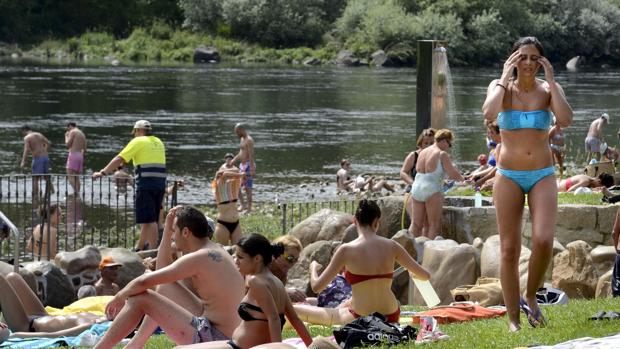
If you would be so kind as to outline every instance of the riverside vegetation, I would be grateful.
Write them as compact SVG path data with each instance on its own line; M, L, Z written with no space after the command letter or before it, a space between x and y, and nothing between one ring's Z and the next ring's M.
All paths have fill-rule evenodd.
M465 66L483 66L500 63L516 36L535 35L545 44L547 57L553 62L564 62L576 55L584 55L591 66L620 65L620 36L615 34L620 30L620 0L531 0L513 1L491 0L194 0L130 0L122 2L90 0L69 0L58 3L51 0L24 0L20 1L0 1L0 43L0 55L16 54L30 56L87 58L98 59L109 57L125 62L129 61L153 63L184 62L191 61L194 49L201 45L218 47L224 61L251 61L281 63L299 63L308 58L316 58L324 62L331 62L340 50L346 49L361 59L369 59L373 52L383 49L394 64L414 65L418 39L439 39L448 41L450 64Z

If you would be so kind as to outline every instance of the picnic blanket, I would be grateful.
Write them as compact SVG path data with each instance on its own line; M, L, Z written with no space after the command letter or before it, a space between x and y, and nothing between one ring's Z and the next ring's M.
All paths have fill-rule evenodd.
M111 320L100 324L94 324L88 329L81 333L80 335L73 337L43 338L10 338L1 344L0 347L4 348L7 347L11 348L32 349L53 348L63 346L75 347L80 346L94 346L96 337L101 337L107 331L111 324Z

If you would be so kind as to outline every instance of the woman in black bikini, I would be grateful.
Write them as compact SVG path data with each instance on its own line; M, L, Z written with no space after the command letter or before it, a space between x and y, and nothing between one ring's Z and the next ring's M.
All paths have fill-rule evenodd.
M218 213L218 217L213 240L223 245L234 245L241 239L242 235L241 225L239 223L239 213L237 209L237 204L239 192L244 174L240 173L238 168L232 164L233 155L229 153L225 155L225 164L222 165L216 174L212 184L213 193L217 204Z
M364 316L376 312L384 314L389 322L398 322L400 313L399 304L391 290L392 278L395 261L402 265L419 279L428 281L430 274L413 259L401 245L394 241L377 235L381 213L376 202L364 199L359 202L354 221L358 230L358 238L353 241L341 245L335 253L328 265L319 277L318 270L322 267L314 260L310 266L311 285L314 292L318 293L324 289L342 269L346 269L344 276L351 285L352 289L351 306L342 308L322 308L314 306L301 304L294 306L301 319L307 322L328 325L345 324L360 316Z
M298 317L290 301L282 282L271 273L268 266L272 259L279 256L285 251L282 244L272 245L264 236L257 234L242 238L237 244L236 253L236 263L239 270L245 278L246 294L238 308L238 313L243 321L235 330L230 341L223 341L204 343L187 346L181 346L176 348L223 348L244 349L267 343L281 342L282 338L281 332L285 321L284 316L288 319L306 345L310 345L312 341L309 333L303 323Z

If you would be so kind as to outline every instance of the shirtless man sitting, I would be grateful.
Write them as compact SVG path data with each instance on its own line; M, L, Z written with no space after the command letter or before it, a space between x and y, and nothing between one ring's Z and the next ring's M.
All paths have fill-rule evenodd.
M55 192L53 186L48 174L49 172L49 157L48 153L52 143L42 134L38 132L34 132L29 126L25 125L21 129L24 136L24 148L20 166L25 169L28 153L32 153L32 172L33 176L32 189L33 205L38 206L39 190L39 183L42 178L46 179L46 184L51 192Z
M84 157L86 150L86 138L84 134L77 126L75 122L69 122L67 125L67 129L65 135L65 143L69 151L66 164L67 178L75 193L79 193L80 189L80 181L78 175L83 171Z
M341 159L340 164L341 168L337 171L336 175L337 183L337 191L340 192L344 191L345 192L352 192L355 187L355 179L351 177L350 171L351 169L351 163L346 159Z
M109 256L105 256L101 261L99 265L99 269L101 274L101 278L96 282L94 286L96 291L96 296L112 296L116 295L119 291L119 287L116 283L118 270L122 267L122 264L115 262L113 258Z
M188 206L178 206L170 210L166 218L162 241L159 247L156 270L142 275L125 286L108 304L106 308L107 317L114 320L110 328L95 348L111 348L133 331L144 315L146 315L139 330L129 343L128 347L143 347L157 326L161 326L170 339L179 345L216 340L229 339L240 321L236 310L244 295L244 281L236 267L232 257L221 247L210 240L213 232L204 214L194 207ZM172 240L184 255L172 262ZM150 290L158 284L157 291Z

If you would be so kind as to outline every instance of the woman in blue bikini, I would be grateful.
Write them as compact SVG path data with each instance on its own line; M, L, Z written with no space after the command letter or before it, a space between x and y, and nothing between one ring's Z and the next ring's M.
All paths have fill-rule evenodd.
M497 118L502 140L493 193L501 248L500 276L505 302L509 317L509 331L520 330L519 308L523 309L531 326L544 326L546 322L536 301L536 290L541 286L552 255L552 249L557 210L557 188L554 173L553 161L548 139L548 131L551 119L551 112L555 115L557 124L561 127L568 127L572 121L572 110L561 87L555 80L552 65L544 56L543 47L535 37L523 37L513 45L512 53L505 63L501 77L492 81L489 85L483 108L485 119L492 121ZM518 263L521 247L522 216L526 194L532 223L531 257L529 261L527 285L524 298L520 298ZM537 79L536 74L542 66L546 80Z

